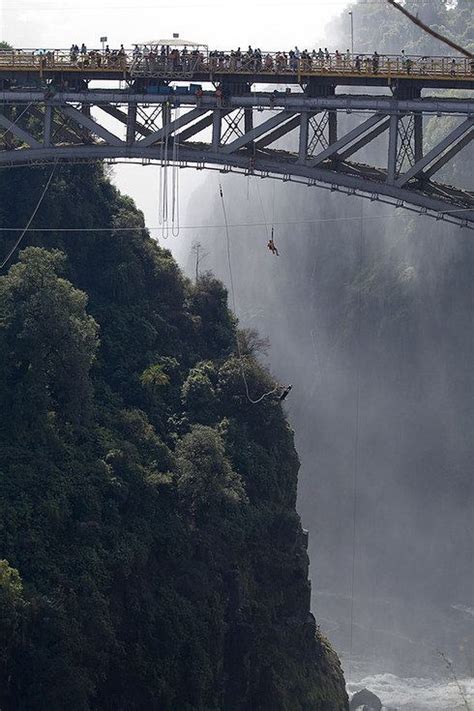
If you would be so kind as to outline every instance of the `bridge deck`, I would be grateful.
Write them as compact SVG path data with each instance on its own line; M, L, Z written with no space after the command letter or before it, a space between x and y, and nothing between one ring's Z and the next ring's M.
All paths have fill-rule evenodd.
M311 82L333 85L385 86L400 83L418 88L474 89L474 64L471 60L444 56L403 58L389 55L379 56L375 62L373 56L359 55L330 55L326 58L310 57L289 59L280 53L264 53L262 61L250 58L238 60L229 53L223 52L218 58L211 53L173 57L153 54L137 56L132 52L109 54L96 50L77 56L66 50L2 50L0 54L0 79L14 81L23 86L29 81L48 80L98 80L111 81L115 80L165 82L175 81L208 82L217 83L221 82L253 84L307 84Z

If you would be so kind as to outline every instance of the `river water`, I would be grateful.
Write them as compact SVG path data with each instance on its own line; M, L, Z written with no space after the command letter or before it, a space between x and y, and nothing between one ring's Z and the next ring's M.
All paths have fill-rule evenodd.
M340 657L346 680L349 697L366 687L380 698L384 709L403 711L474 711L473 641L474 611L470 605L457 604L434 606L426 601L423 605L411 606L406 602L393 599L357 599L354 608L354 617L351 630L350 596L329 591L315 590L313 599L318 623L323 634L327 636Z
M348 682L347 687L349 697L363 688L367 688L377 695L381 700L385 709L396 709L400 711L464 711L474 709L474 678L464 678L458 679L459 686L454 680L424 677L402 678L390 673L358 677L356 673L353 680Z

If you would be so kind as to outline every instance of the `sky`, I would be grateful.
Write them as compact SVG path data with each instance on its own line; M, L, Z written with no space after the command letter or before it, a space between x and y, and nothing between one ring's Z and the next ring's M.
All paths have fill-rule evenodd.
M170 37L177 32L183 38L224 49L251 44L264 50L289 49L296 45L302 49L332 43L323 33L327 22L344 10L348 0L240 0L236 3L224 0L136 0L136 5L130 0L62 0L0 0L0 38L16 47L31 48L68 48L73 43L84 43L89 47L100 47L99 38L105 34L111 47ZM145 214L147 225L158 225L158 168L127 165L114 168L115 182L122 191L132 196ZM180 174L181 222L186 222L187 206L195 189L208 179L208 174L184 169ZM348 16L348 35L350 27Z
M347 5L346 0L294 0L290 2L282 0L239 0L238 4L225 0L144 0L110 0L77 2L70 0L0 0L1 36L16 46L53 47L69 47L72 42L85 42L88 46L99 45L99 36L106 34L111 46L168 37L177 31L184 37L214 46L228 47L251 44L269 50L311 43L321 32L325 23Z

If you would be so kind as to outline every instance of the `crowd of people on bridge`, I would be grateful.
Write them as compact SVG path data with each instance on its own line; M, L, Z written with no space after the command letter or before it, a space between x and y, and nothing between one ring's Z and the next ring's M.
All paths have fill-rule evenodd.
M80 47L76 44L72 44L69 53L69 57L72 64L87 67L116 67L121 65L125 68L127 61L127 53L122 43L120 48L111 50L108 44L104 47L102 51L96 49L88 50L83 42Z
M135 44L133 50L126 50L123 44L112 50L107 43L102 49L89 49L83 44L71 44L68 59L72 65L79 68L112 68L150 75L161 72L176 73L211 73L215 72L260 73L353 73L376 74L380 73L431 74L448 74L452 76L474 74L474 62L463 58L445 57L410 56L402 49L399 55L381 55L375 50L371 55L353 54L350 50L330 52L327 47L310 50L300 50L297 45L288 51L264 52L259 48L236 49L231 51L209 50L204 45L188 47L181 44ZM33 54L40 54L42 66L54 66L57 62L62 64L66 58L63 52L40 50Z
M135 45L132 55L133 66L152 72L161 69L172 71L226 71L263 73L268 72L276 73L337 72L348 72L377 74L381 70L399 71L408 74L415 72L423 74L441 72L455 75L460 67L464 68L465 60L452 58L409 57L403 49L399 56L380 55L376 50L372 55L352 54L350 50L330 52L327 47L311 50L301 50L296 46L288 51L264 52L260 49L249 46L247 50L243 50L239 47L229 52L213 50L206 53L201 49L184 47ZM473 64L470 71L474 71Z

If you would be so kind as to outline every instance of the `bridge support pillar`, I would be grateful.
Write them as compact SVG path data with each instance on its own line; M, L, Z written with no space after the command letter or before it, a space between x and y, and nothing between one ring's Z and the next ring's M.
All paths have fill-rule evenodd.
M162 124L163 128L168 125L171 121L171 107L168 101L162 105Z
M299 148L298 163L305 163L307 158L308 141L309 121L309 117L308 112L302 112L300 116Z
M336 143L337 139L337 111L328 111L328 141L329 145Z
M213 113L212 120L213 118L212 127L212 148L214 152L218 151L220 146L221 136L222 118L222 114L219 109L215 109Z
M414 150L415 162L418 162L423 156L423 118L421 113L416 113L414 116Z
M45 111L43 129L43 145L46 147L50 147L52 142L52 117L53 109L51 104L45 104Z
M253 130L253 124L254 126L253 117L253 109L244 109L244 133L247 134ZM250 151L255 152L255 141L251 140L248 144L247 147Z
M245 133L249 133L253 128L253 110L251 109L245 109L244 112L244 131Z
M391 184L395 183L396 175L397 156L398 148L398 124L399 118L397 114L390 115L389 134L388 159L387 168L387 182Z
M137 107L136 103L129 104L127 116L126 133L126 141L127 145L132 145L135 141L136 127Z

